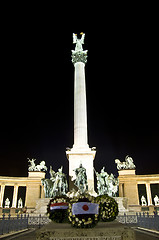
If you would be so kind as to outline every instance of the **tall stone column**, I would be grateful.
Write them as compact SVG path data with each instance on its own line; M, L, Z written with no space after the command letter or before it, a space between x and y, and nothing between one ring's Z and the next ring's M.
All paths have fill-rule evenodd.
M72 147L77 148L88 148L88 144L87 129L87 114L86 97L86 93L85 74L85 63L83 62L75 62L74 66L75 70L74 75L74 146Z
M87 61L87 50L83 51L82 45L84 42L84 36L83 32L81 39L77 38L76 34L73 34L73 43L77 43L76 44L75 50L72 50L72 62L74 65L74 141L73 148L65 152L69 161L69 189L74 188L73 182L75 179L75 169L79 167L80 163L86 170L88 185L88 190L94 194L94 170L93 163L95 156L96 152L93 148L89 148L88 142L87 121L87 113L86 92L85 69L85 65Z
M0 206L2 209L3 205L3 201L5 188L5 185L1 185L0 198Z

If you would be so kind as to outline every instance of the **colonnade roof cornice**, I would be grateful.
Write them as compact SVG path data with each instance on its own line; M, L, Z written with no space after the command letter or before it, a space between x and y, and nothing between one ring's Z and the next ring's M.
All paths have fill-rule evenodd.
M21 185L26 186L28 184L34 184L35 182L35 184L39 183L37 184L41 183L41 178L37 177L12 177L0 176L0 185L13 186L19 185L20 187L20 185L23 186Z
M125 177L130 178L159 178L159 174L155 174L143 175L132 175L128 174L130 175L121 175L117 177L122 178L127 178Z
M134 183L134 181L141 184L141 182L146 183L159 183L159 174L155 174L153 175L133 175L135 176L129 175L122 175L118 177L120 180L120 182L129 182L133 181Z
M136 182L138 183L136 184L154 184L158 183L159 185L159 180L146 181L145 179L145 181L141 180Z

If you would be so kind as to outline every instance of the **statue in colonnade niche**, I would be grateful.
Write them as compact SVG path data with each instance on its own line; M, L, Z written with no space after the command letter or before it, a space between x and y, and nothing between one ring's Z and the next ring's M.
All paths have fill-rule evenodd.
M141 198L141 205L143 206L147 206L146 198L143 196Z
M5 202L5 206L3 207L8 208L10 207L10 202L9 198L6 198Z
M156 194L154 198L155 206L159 205L159 198Z
M118 179L114 177L114 176L111 172L110 176L106 171L105 173L105 168L104 166L101 170L101 172L99 173L94 169L96 175L97 181L97 185L98 195L103 195L107 194L111 197L115 197L118 191L118 187L119 183Z
M29 171L47 171L47 168L45 164L45 161L41 161L40 164L36 165L35 164L36 159L32 158L32 159L27 158L29 163L30 163L30 166L28 168Z
M127 169L131 170L136 168L135 164L133 162L132 156L131 158L128 154L125 158L125 161L121 162L119 159L115 159L115 163L117 164L117 169L120 170L129 170Z
M18 201L18 208L23 208L23 202L21 197Z

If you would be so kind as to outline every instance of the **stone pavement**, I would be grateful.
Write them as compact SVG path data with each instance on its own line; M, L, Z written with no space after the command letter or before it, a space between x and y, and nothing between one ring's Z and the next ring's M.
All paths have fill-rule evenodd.
M9 236L7 236L7 235L2 238L0 238L0 240L2 239L3 240L36 240L36 233L37 229L29 229L28 231L19 233L17 234L13 234Z
M155 240L159 239L159 234L157 234L150 232L145 231L137 229L133 229L135 230L136 238L136 240Z
M7 240L36 240L36 231L38 230L34 229L31 229L26 232L20 233L16 235L13 235L6 237L0 239ZM134 229L135 231L136 236L136 240L155 240L159 239L159 233L158 235L154 233L150 232L143 231L138 229Z

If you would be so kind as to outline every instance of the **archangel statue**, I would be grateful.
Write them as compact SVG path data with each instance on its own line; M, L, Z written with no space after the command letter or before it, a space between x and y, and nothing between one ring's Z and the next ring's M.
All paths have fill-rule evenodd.
M81 38L79 39L77 38L77 34L73 33L73 43L76 44L75 49L76 53L78 51L83 51L82 43L83 45L84 43L85 34L83 32L79 33L81 34Z
M128 169L126 170L131 169L135 169L136 167L134 163L133 162L132 156L131 158L128 154L125 158L125 160L126 161L122 162L118 159L115 159L115 163L117 164L117 169L119 170Z
M76 178L74 183L77 187L80 192L83 193L88 190L88 184L87 179L86 170L82 165L81 163L79 167L79 168L74 169L73 171L75 171Z
M75 45L75 50L72 50L72 63L74 64L78 62L83 62L85 64L87 61L87 54L88 50L83 50L83 46L82 46L84 43L85 35L82 31L80 34L81 36L80 40L77 36L77 34L73 33L73 43L77 45Z

